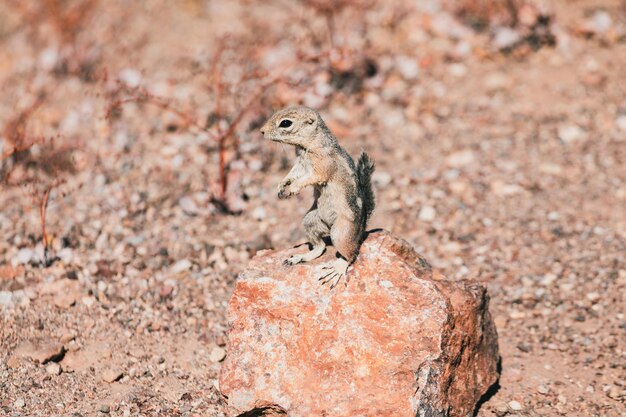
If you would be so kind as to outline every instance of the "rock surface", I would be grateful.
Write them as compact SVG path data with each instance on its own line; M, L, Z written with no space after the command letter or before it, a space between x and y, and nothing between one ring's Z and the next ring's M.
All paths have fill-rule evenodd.
M116 381L120 379L123 375L123 371L117 368L109 368L104 370L102 374L102 380L108 383L111 383Z
M48 362L57 360L63 356L64 348L62 344L53 340L45 339L33 339L22 342L15 350L13 354L12 359L18 360L24 358L29 358L41 364L44 364Z
M405 242L384 231L376 231L367 236L355 265L348 271L349 282L332 290L319 284L316 278L320 265L331 259L332 249L320 260L308 265L286 267L281 264L290 254L307 249L303 247L280 252L263 251L252 260L237 282L229 307L229 350L220 375L220 391L227 397L231 415L273 415L338 417L343 416L471 416L478 400L498 378L498 352L496 331L488 310L488 297L483 286L472 281L457 282L447 281Z

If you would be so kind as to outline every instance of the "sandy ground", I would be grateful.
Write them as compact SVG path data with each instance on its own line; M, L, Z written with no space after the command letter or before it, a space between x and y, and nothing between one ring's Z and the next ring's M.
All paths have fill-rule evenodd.
M336 35L331 70L315 37L327 42L324 17L294 3L155 1L131 3L117 1L97 3L74 38L55 29L52 21L4 5L0 14L0 120L3 124L2 154L11 150L8 124L44 91L43 103L27 118L26 135L69 150L75 172L45 170L47 146L41 145L0 162L3 178L0 199L0 414L11 416L180 416L223 416L224 410L216 382L227 341L226 307L236 276L259 248L286 248L304 240L300 222L312 198L307 191L295 199L278 201L274 190L293 159L292 151L264 141L257 127L278 106L300 102L318 107L344 146L354 156L364 148L377 160L375 183L378 206L370 226L385 228L406 239L451 279L475 278L488 286L502 354L501 381L478 410L477 416L626 416L626 38L620 36L626 15L618 1L555 1L548 4L556 20L557 45L507 54L496 51L488 30L480 33L457 22L433 0L417 11L400 2L361 13L349 7L335 17ZM240 150L225 152L230 167L225 201L234 214L224 213L219 201L219 151L212 136L220 126L228 126L261 81L284 71L297 82L278 83L255 101L235 130ZM111 104L138 86L175 105L179 113L142 100L129 100L107 119ZM235 32L221 57L223 117L216 110L214 63L220 34ZM43 245L38 200L55 179L63 182L52 189L47 211L48 262L42 262ZM610 16L610 28L604 33L581 34L585 21ZM237 78L253 64L260 61L269 72L244 82ZM297 48L312 48L318 59L304 61ZM376 70L360 69L365 56ZM255 43L238 38L252 32ZM69 53L62 39L74 39Z

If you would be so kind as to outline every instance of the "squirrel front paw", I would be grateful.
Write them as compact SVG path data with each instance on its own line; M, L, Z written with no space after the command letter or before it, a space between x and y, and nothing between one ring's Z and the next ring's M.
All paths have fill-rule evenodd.
M279 185L278 190L278 198L280 199L284 199L288 198L293 195L297 194L298 191L293 189L293 187L290 187L294 181L290 179L287 179Z

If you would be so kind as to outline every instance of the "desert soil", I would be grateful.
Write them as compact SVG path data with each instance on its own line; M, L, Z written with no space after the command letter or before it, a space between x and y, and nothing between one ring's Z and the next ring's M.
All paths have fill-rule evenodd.
M38 1L0 5L0 120L2 124L0 209L0 414L10 416L224 416L217 378L227 345L226 307L237 276L258 249L289 247L304 240L301 220L311 201L309 191L289 200L277 200L275 188L293 160L292 151L263 140L257 126L278 107L299 102L317 107L352 156L366 149L376 160L375 188L378 206L369 227L387 229L409 241L450 279L475 279L488 285L502 359L501 382L479 408L477 416L626 416L626 39L624 2L604 0L547 1L557 45L499 51L492 33L507 37L501 29L474 30L434 0L415 9L409 2L389 2L364 12L352 5L334 15L334 44L326 46L328 29L323 14L296 2L122 1L96 2L76 32L61 30L51 15L36 15ZM249 98L254 98L223 154L229 166L227 192L221 193L218 149L213 134L228 127ZM24 137L41 139L33 147L12 156L10 123L44 93L40 106L27 115ZM39 204L46 189L51 189L46 215L47 256L44 260ZM51 150L69 153L71 167L47 170ZM290 82L277 81L261 96L253 97L258 78L284 75ZM243 83L236 80L254 61L269 70ZM135 95L143 88L177 107L175 111ZM216 111L215 73L221 76L223 110ZM300 47L318 58L304 60ZM228 43L220 57L214 52ZM230 30L228 41L217 41ZM216 71L214 61L225 63Z

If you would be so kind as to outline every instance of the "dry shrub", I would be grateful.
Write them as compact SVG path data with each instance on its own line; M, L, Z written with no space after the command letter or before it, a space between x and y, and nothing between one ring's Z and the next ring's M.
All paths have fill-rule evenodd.
M54 195L65 195L68 191L67 180L77 172L75 158L78 148L75 143L70 146L65 138L60 135L53 137L32 134L29 130L29 126L37 115L47 103L49 90L55 87L55 83L49 84L46 91L42 88L29 105L17 110L4 121L1 131L2 145L2 153L0 157L0 182L3 187L21 189L38 209L41 226L41 237L44 248L44 265L48 264L48 248L52 239L47 231L46 216L49 204ZM85 42L82 35L86 32L98 0L8 0L6 5L15 19L15 28L11 31L12 35L23 33L27 35L35 54L40 54L44 51L50 52L54 58L54 68L49 68L56 76L77 75L84 81L91 81L95 79L96 58L89 44ZM22 84L27 83L34 84L33 80L38 77L36 73L22 74L17 72L6 80L5 90L11 89L8 83ZM24 204L24 208L28 211L28 204Z
M494 42L496 48L505 53L510 53L518 57L525 57L530 51L534 51L546 46L554 46L557 41L553 26L554 16L550 13L538 7L530 0L460 0L448 2L448 7L465 23L477 30L492 29L494 33L506 28L512 29L519 35L515 41Z
M33 114L41 105L45 98L45 93L40 93L32 103L12 117L7 121L2 131L2 138L6 143L4 146L8 149L2 153L1 161L11 156L17 160L23 152L29 150L39 139L29 137L26 133L27 124L29 119Z
M375 0L300 0L300 3L312 12L304 14L301 23L305 27L310 25L310 14L323 18L326 23L328 41L325 42L317 36L315 31L310 28L309 32L318 48L318 56L326 61L327 69L330 76L331 85L337 90L347 94L352 94L361 90L365 79L374 76L377 72L377 65L366 49L366 45L359 46L351 45L347 38L365 38L368 31L366 13L376 5ZM350 35L340 32L342 28L350 27Z
M66 145L59 144L59 138L32 137L28 132L28 124L30 119L45 101L45 93L40 93L34 102L8 120L2 130L3 144L5 148L0 160L0 179L3 186L20 188L24 191L39 210L42 243L44 247L44 265L48 264L48 248L51 242L47 232L46 223L46 215L51 193L55 189L65 183L70 176L76 173L77 167L73 158L75 149Z
M219 163L214 190L211 190L212 202L225 213L236 213L231 209L228 199L228 182L230 166L233 161L240 158L240 129L250 114L263 108L262 98L271 87L280 82L286 82L281 75L271 77L256 60L255 45L240 38L226 37L219 40L218 45L210 61L211 65L206 72L206 90L211 98L211 109L207 108L204 116L197 116L195 108L188 103L180 103L157 96L144 87L131 87L118 80L113 80L107 90L106 96L107 100L106 117L110 122L122 116L124 103L134 103L152 105L176 115L181 121L181 129L193 129L206 133L212 140L213 146L208 147L208 152L217 152Z
M477 30L482 30L495 25L514 27L518 24L518 15L520 8L527 2L524 0L453 0L449 2L449 6L454 10L456 15L462 19L465 23Z
M87 28L98 4L100 0L9 0L9 4L13 10L17 12L21 19L21 28L27 31L33 44L40 48L51 46L58 47L59 58L54 69L56 74L63 75L71 74L80 76L84 81L95 81L95 68L98 58L90 44L86 44L80 39L82 34ZM51 38L48 31L52 34Z
M374 6L374 1L368 0L300 0L300 3L311 10L315 14L324 18L328 29L327 36L330 47L333 48L338 45L337 35L337 21L342 13L348 10L355 12L356 15L351 17L353 22L365 22L364 16L367 11Z

